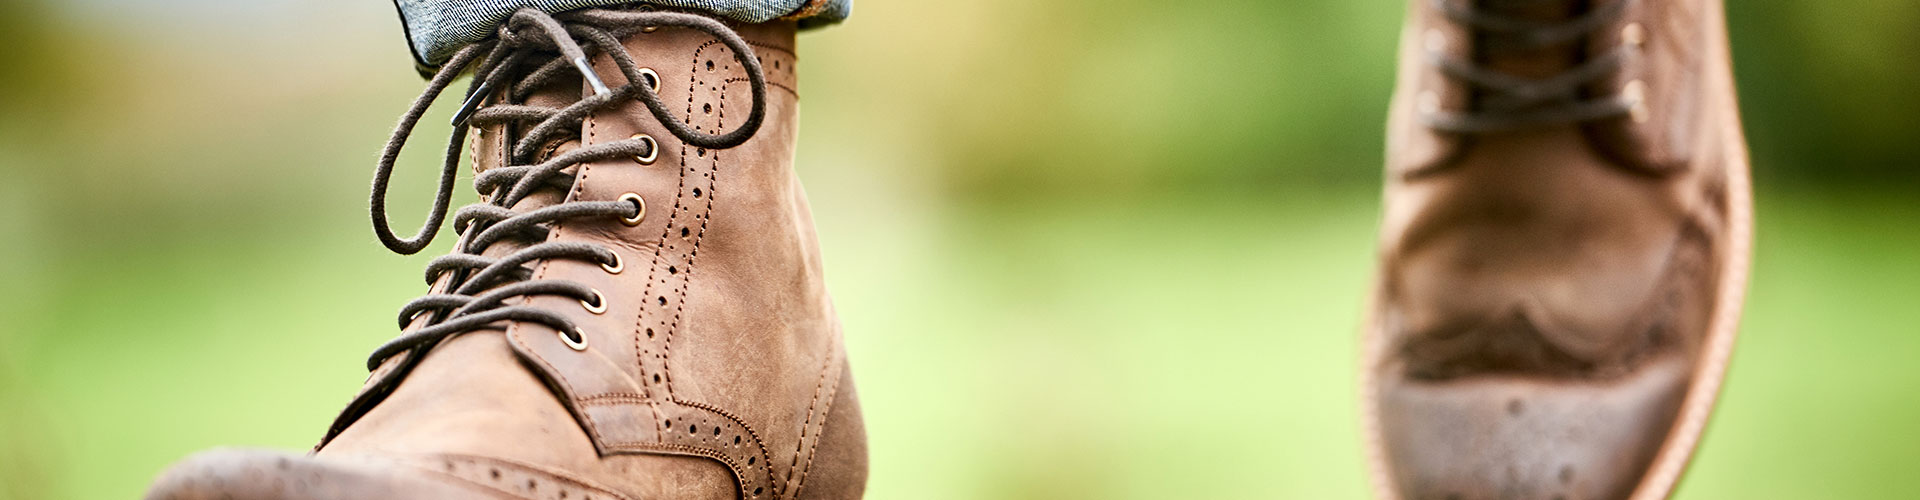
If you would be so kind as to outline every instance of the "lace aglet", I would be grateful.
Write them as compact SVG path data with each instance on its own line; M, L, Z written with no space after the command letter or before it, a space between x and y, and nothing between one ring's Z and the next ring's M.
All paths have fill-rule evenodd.
M451 120L451 124L455 127L463 126L466 122L477 109L479 105L487 96L491 94L491 82L483 81L473 94L466 100L456 112Z
M588 63L586 56L583 55L572 59L572 62L591 86L594 90L596 95L609 93L610 90Z

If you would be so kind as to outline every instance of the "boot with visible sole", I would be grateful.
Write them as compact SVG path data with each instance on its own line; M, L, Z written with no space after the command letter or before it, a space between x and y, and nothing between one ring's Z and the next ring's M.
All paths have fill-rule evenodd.
M861 497L866 477L865 436L837 322L826 291L807 203L792 172L797 96L793 22L735 26L695 14L598 8L553 15L527 9L514 14L495 37L467 46L441 69L396 132L377 171L373 204L376 232L396 252L417 253L438 230L469 129L481 202L453 215L460 237L453 252L428 266L429 294L402 308L403 335L373 352L368 381L311 454L302 456L239 449L196 454L166 472L149 491L148 499L334 500L402 498L605 499L851 499ZM459 114L436 209L418 236L402 240L386 227L384 191L401 143L440 90L469 70L477 80Z
M1416 500L1657 499L1669 495L1700 437L1724 376L1748 270L1751 217L1747 156L1735 104L1721 2L1717 0L1412 0L1402 44L1400 76L1392 111L1379 274L1362 359L1363 416L1378 497Z

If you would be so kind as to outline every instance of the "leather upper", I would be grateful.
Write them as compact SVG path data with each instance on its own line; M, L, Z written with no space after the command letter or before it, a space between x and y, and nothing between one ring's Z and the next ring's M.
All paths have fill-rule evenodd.
M1424 95L1469 95L1439 99L1443 107L1471 101L1471 91L1441 75L1424 62L1426 48L1438 46L1467 59L1475 57L1471 43L1448 33L1459 28L1436 17L1427 0L1414 0L1390 127L1389 170L1382 240L1385 304L1402 332L1449 332L1502 322L1520 314L1561 352L1589 365L1623 364L1636 348L1634 334L1661 320L1698 325L1710 308L1666 319L1658 312L1681 290L1710 298L1717 282L1710 264L1726 250L1728 150L1744 148L1723 130L1738 119L1729 108L1689 111L1708 94L1700 84L1712 68L1701 61L1705 46L1698 27L1674 30L1637 28L1646 46L1612 81L1692 82L1644 84L1648 106L1642 121L1628 116L1591 123L1469 135L1437 132L1416 119ZM1635 1L1618 24L1600 29L1591 44L1607 44L1652 9L1701 10L1700 2ZM1488 63L1521 74L1547 75L1570 64L1561 50ZM1685 353L1700 335L1674 335ZM1680 141L1685 147L1637 147Z
M1410 0L1391 115L1378 280L1363 369L1366 411L1380 493L1386 498L1621 498L1663 497L1689 456L1719 387L1744 285L1750 228L1745 147L1739 128L1719 2L1712 0L1600 0L1588 8L1629 1L1621 15L1572 45L1491 55L1477 45L1486 41L1450 22L1430 0ZM1440 132L1421 123L1421 110L1471 111L1479 95L1430 64L1434 52L1525 78L1546 78L1623 43L1628 49L1621 70L1582 89L1585 96L1628 95L1639 99L1628 115L1592 121L1469 134ZM1543 19L1562 19L1553 2L1529 3Z
M1716 145L1721 140L1713 136L1716 123L1705 122L1710 87L1704 69L1709 64L1725 64L1724 60L1710 60L1707 48L1713 35L1697 27L1717 13L1718 4L1692 1L1605 0L1626 3L1622 21L1598 32L1589 41L1588 52L1597 52L1616 45L1634 47L1633 56L1623 70L1586 88L1589 93L1626 93L1643 101L1630 115L1585 125L1594 148L1614 163L1651 172L1668 172L1686 168L1696 161L1695 154L1718 154L1704 149Z
M645 202L645 216L633 227L616 220L570 221L554 226L548 240L602 244L620 255L618 272L595 263L559 260L539 262L532 279L567 279L591 286L605 297L603 312L570 298L543 296L517 300L566 315L584 331L585 348L577 350L546 325L515 322L458 336L435 347L415 367L390 359L370 377L405 376L400 385L321 446L316 457L396 456L425 470L529 498L545 498L521 481L621 494L628 498L858 498L866 475L864 436L839 331L820 273L821 264L806 201L792 172L797 96L792 22L732 26L752 45L768 80L767 117L754 137L738 147L715 151L681 144L638 102L587 118L579 138L549 145L547 157L578 147L647 134L661 145L651 162L627 159L578 164L567 200L614 200L635 193ZM726 46L698 31L668 27L629 36L624 42L638 64L658 73L660 99L675 106L677 118L708 134L734 129L745 118L752 103L745 70ZM503 165L509 132L502 125L484 128L474 139L477 170ZM529 103L565 104L590 91L582 84L544 90ZM627 82L604 54L592 64L609 86ZM559 201L550 195L529 197L517 209ZM486 255L504 254L515 249L503 243Z

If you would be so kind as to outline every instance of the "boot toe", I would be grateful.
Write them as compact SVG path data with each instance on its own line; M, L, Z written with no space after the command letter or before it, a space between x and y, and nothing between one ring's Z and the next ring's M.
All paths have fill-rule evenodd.
M1689 378L1682 362L1650 364L1622 379L1600 382L1514 377L1487 377L1438 382L1397 379L1382 386L1379 416L1387 466L1402 497L1408 500L1624 499L1634 490L1665 440Z
M147 493L146 500L324 500L430 498L486 498L481 491L427 479L399 465L296 455L264 450L221 449L199 453L179 462L164 472Z

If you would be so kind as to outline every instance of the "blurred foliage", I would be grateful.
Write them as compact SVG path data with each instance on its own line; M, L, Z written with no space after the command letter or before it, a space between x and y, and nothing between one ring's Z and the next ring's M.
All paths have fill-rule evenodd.
M965 2L862 2L851 22L802 37L804 114L799 168L811 192L873 439L872 498L1359 498L1364 490L1351 370L1374 230L1381 135L1401 6L1393 2L1214 0L1203 2L986 0ZM385 2L92 0L62 2L0 1L0 364L0 498L131 498L169 460L217 444L306 449L365 377L359 360L393 333L390 314L415 293L426 256L391 257L367 233L364 208L368 167L395 118L420 86ZM1720 413L1682 498L1887 498L1920 489L1905 468L1920 461L1920 372L1918 246L1920 69L1904 65L1920 42L1920 3L1902 0L1734 2L1729 15L1762 201L1759 252L1747 328ZM395 183L394 206L425 208L448 102L423 125Z

